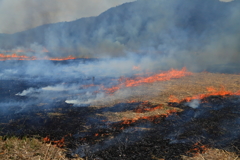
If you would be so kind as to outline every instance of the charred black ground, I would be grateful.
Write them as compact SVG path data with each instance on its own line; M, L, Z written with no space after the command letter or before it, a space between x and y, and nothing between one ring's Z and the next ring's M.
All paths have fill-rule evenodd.
M167 116L163 114L153 116L147 119L138 119L134 121L129 120L130 123L122 123L125 121L112 122L102 115L106 112L116 113L129 111L133 112L140 107L142 102L126 103L120 103L102 108L94 107L73 107L64 103L55 104L52 108L41 106L34 106L30 109L19 112L19 106L12 106L7 115L2 111L1 116L0 135L6 137L12 136L23 137L35 137L41 140L47 137L51 140L53 144L64 137L65 139L64 146L58 146L69 149L67 153L68 157L74 157L76 153L81 157L92 159L96 158L101 159L142 159L143 156L146 159L162 158L163 159L182 159L182 155L193 156L197 152L204 152L206 148L216 148L238 153L240 148L239 139L240 132L239 128L240 118L240 103L239 96L212 96L202 99L197 108L192 108L187 105L186 101L179 103L168 103L166 107L173 107L182 109L182 111L171 114ZM11 96L7 90L15 89L17 91L25 87L23 83L11 81L2 81L2 93L3 97ZM158 106L149 102L145 104L146 108L153 108ZM16 85L12 85L12 89L8 83Z
M92 62L92 60L76 60L78 61L55 62L54 68L50 68L53 74L43 74L43 77L25 74L19 77L22 67L16 73L11 70L11 68L17 68L25 62L6 62L1 71L17 76L3 77L0 81L0 108L0 135L5 140L10 137L15 137L22 138L27 137L36 138L45 143L50 143L66 150L65 155L70 158L76 157L76 155L85 159L143 159L181 159L185 156L189 158L194 156L198 153L203 153L209 148L220 149L226 151L233 152L238 155L240 147L239 141L240 135L240 100L239 95L232 94L221 96L208 96L195 102L187 102L184 98L207 93L206 87L212 87L218 90L222 88L233 93L238 93L240 86L240 74L234 74L212 73L207 72L195 73L176 79L143 84L139 86L121 89L112 95L107 94L92 103L78 106L66 103L64 98L72 94L83 96L86 100L97 96L96 87L102 85L114 86L119 80L115 77L104 76L100 77L95 77L77 74L71 78L73 72L69 73L60 71L58 73L57 67L68 66L75 67L74 63L85 65ZM57 84L66 87L62 90L58 90L49 94L42 93L44 87L53 87ZM172 95L183 101L175 102L171 102L169 98ZM30 87L34 92L21 96L18 94L29 90ZM96 88L87 87L89 84ZM31 64L34 62L26 62ZM130 90L132 94L128 94Z

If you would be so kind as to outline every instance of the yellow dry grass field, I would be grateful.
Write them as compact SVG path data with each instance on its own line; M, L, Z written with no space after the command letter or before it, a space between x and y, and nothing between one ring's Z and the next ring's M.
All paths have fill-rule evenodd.
M124 89L115 95L107 97L101 101L98 101L92 106L100 108L103 107L113 106L119 103L138 102L142 102L146 101L152 104L158 105L162 103L165 108L154 111L153 113L149 112L145 114L140 114L140 116L148 116L165 113L164 111L170 109L174 109L166 105L169 101L170 96L173 96L180 100L182 100L188 97L196 96L202 94L207 94L208 92L207 87L212 87L216 89L216 90L220 90L224 88L224 90L232 92L236 92L240 90L240 75L234 74L225 74L215 73L204 72L200 73L194 73L191 75L187 76L177 79L172 79L168 81L162 81L151 83L147 83L140 86ZM117 121L121 120L121 117L134 118L137 114L134 112L128 111L126 112L107 113L103 114L108 117L110 121ZM126 97L124 93L130 93L135 96L130 96Z

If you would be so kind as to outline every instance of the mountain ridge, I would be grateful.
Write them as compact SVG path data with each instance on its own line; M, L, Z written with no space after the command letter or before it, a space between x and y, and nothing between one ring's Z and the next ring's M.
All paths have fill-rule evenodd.
M217 0L183 0L185 1L171 0L167 1L161 0L141 0L127 3L111 8L97 16L84 18L69 22L61 22L39 26L28 30L11 34L0 34L0 49L11 49L19 47L30 48L35 44L46 47L54 57L54 54L67 55L86 55L90 57L122 56L129 52L133 52L139 50L152 51L160 51L164 53L174 52L170 49L173 45L176 50L190 50L195 51L214 40L218 40L220 34L233 36L236 33L231 33L231 29L238 31L235 26L230 26L233 24L238 24L238 22L232 22L231 18L235 12L238 16L239 12L235 10L239 6L239 2L235 1L227 3L221 2ZM238 39L240 37L233 37Z

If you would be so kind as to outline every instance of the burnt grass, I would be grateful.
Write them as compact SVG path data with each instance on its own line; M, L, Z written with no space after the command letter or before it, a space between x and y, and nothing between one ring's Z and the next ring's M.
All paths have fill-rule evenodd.
M17 137L20 139L26 137L39 139L42 143L50 143L64 149L67 158L72 158L81 157L85 159L168 159L182 159L182 156L193 157L198 153L205 153L207 148L216 148L235 153L239 156L240 144L240 101L239 96L213 96L207 97L201 100L197 108L191 108L189 104L185 101L178 103L173 103L167 102L162 104L148 103L142 107L142 102L126 103L118 103L102 107L93 106L77 107L61 102L56 103L51 106L43 104L39 105L34 105L30 108L24 109L25 107L16 105L9 108L2 108L0 114L0 135L4 141L11 137ZM116 121L111 121L103 114L107 112L114 116L115 113L128 112L131 114L140 108L144 114L150 112L143 107L154 108L160 105L169 108L173 107L180 110L167 116L162 114L151 115L150 120L142 118L133 121L129 120L126 124L124 119ZM6 81L2 80L0 84L1 92L1 99L9 98L24 102L27 98L14 95L27 88L32 87L21 81ZM58 145L58 141L64 138L64 145ZM47 137L51 141L43 141ZM236 86L236 83L230 83L235 85L232 88ZM195 81L192 86L196 86ZM40 86L45 84L37 84Z

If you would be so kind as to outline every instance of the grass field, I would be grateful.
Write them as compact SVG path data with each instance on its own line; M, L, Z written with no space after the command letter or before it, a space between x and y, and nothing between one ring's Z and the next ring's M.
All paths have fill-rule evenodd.
M77 148L78 145L81 146L86 143L89 144L105 144L106 140L115 139L122 130L118 129L116 131L110 130L108 135L99 131L104 130L93 125L102 125L105 123L115 123L129 121L130 125L125 127L122 123L123 131L133 124L133 128L145 128L138 124L143 121L145 124L146 117L152 117L162 115L166 115L169 110L175 109L175 112L183 112L185 108L180 108L175 105L169 105L170 100L169 97L173 96L179 100L183 100L187 97L189 97L208 93L207 87L211 87L220 90L224 87L224 90L230 91L234 93L240 90L240 75L234 74L224 74L203 72L194 74L178 79L174 79L167 81L157 82L146 84L140 86L128 88L124 88L118 91L112 96L110 95L86 108L71 107L64 104L61 106L46 110L35 110L24 113L26 114L5 115L1 115L0 134L1 132L0 145L0 159L41 159L45 160L52 159L101 159L101 154L106 153L104 160L114 147L107 147L101 151L97 151L95 155L87 154L81 158L73 154L69 156L73 148ZM216 148L202 144L206 148L202 149L200 144L196 148L189 146L177 154L176 159L182 159L186 160L195 159L219 159L226 160L239 159L239 147L234 144L226 146L231 149L223 148ZM169 153L160 153L151 152L150 149L158 151L153 146L144 148L145 154L150 154L151 159L171 159ZM128 145L123 144L121 148L115 149L117 151L122 150L123 155L127 153ZM65 136L64 145L59 146L58 141ZM165 145L172 150L176 149L177 145ZM150 127L144 127L149 130L154 130L155 124ZM49 135L49 141L43 142L45 137ZM127 154L124 157L120 156L119 159L128 159ZM135 96L125 96L124 93L130 93ZM143 137L143 141L148 142L149 138ZM84 134L84 136L76 138L76 135ZM139 144L141 142L135 142L129 146ZM85 137L86 141L78 140ZM88 124L92 121L88 119L94 120L94 123ZM209 120L209 127L213 123ZM191 152L191 154L184 153L190 148L187 152ZM136 108L142 110L137 112ZM125 135L131 137L127 132ZM159 141L161 144L163 141Z

